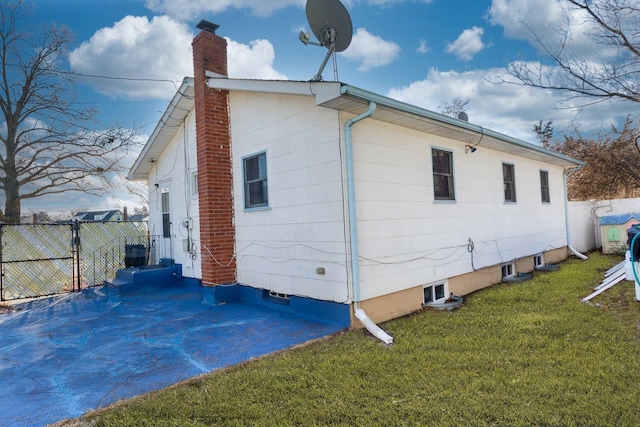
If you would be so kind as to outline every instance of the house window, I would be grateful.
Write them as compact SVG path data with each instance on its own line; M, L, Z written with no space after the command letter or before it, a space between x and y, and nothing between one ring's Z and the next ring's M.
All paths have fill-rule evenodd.
M504 192L505 202L516 202L515 172L513 164L503 163L503 172Z
M168 188L162 188L161 193L162 222L163 237L170 238L171 236L170 223L171 225L170 216L170 200L169 196L170 194Z
M514 277L514 264L512 263L508 263L510 264L506 264L502 265L502 279L507 278Z
M268 197L266 153L261 153L254 156L248 157L243 160L244 176L244 188L245 208L250 209L248 208L264 207L268 206Z
M198 193L198 174L197 172L193 172L191 178L191 183L192 193L193 195L197 195Z
M547 171L540 170L540 175L541 197L542 204L543 203L550 203L549 184L549 176Z
M540 267L544 266L544 262L543 255L541 254L537 255L536 254L533 258L534 264L534 268Z
M264 300L280 304L289 305L290 301L290 296L287 294L267 290L263 290L262 295Z
M432 149L433 180L434 186L434 196L435 200L455 200L453 170L453 156L452 152L433 148Z
M423 291L423 305L438 303L443 303L446 299L446 283L439 283L437 284L424 286Z

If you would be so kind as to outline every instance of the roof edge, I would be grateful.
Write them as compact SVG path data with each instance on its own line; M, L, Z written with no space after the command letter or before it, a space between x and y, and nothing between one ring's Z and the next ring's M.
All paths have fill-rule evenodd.
M341 91L341 95L357 98L369 102L374 102L389 108L424 117L447 125L456 127L500 140L533 151L559 159L577 166L582 166L586 164L585 162L545 148L489 129L482 126L473 124L466 121L455 118L438 113L381 95L353 86L346 84L342 84Z
M147 159L150 148L163 130L167 122L176 110L179 102L185 94L187 89L194 86L194 79L191 77L185 77L180 86L169 103L165 111L156 125L151 135L143 147L136 160L130 169L126 179L133 181L146 179L147 175L142 173L138 175L138 170L145 161L152 161L155 159Z

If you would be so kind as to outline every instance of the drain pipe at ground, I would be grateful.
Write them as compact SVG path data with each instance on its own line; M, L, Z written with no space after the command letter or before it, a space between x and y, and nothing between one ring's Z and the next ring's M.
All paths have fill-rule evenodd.
M353 296L355 307L355 315L369 332L377 338L387 344L393 344L393 337L390 336L373 322L359 306L360 300L359 264L358 243L355 200L354 168L352 146L352 126L356 123L372 115L376 109L376 103L370 102L369 107L367 111L349 120L345 125L345 147L347 179L348 206L350 241Z
M565 212L565 223L566 231L567 247L569 251L575 256L583 260L587 260L589 257L581 253L572 247L570 240L570 225L568 207L567 179L567 175L568 171L565 169L563 172L564 196ZM579 168L577 168L571 170L580 169Z

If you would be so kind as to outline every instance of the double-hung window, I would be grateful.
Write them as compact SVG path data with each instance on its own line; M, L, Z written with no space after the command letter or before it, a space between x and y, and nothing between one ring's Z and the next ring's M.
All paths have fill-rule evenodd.
M170 199L170 195L169 188L162 188L161 193L162 224L163 236L165 238L170 238L171 236Z
M547 171L540 170L540 181L541 195L541 199L542 203L550 203L549 182L549 175Z
M504 196L505 202L515 203L517 201L516 196L515 174L514 165L512 164L503 163L503 172L504 192Z
M452 152L440 149L432 148L433 183L434 187L434 196L435 200L455 200L453 169L453 156Z
M245 209L268 207L267 163L266 160L266 153L261 153L243 159L244 179L244 191Z

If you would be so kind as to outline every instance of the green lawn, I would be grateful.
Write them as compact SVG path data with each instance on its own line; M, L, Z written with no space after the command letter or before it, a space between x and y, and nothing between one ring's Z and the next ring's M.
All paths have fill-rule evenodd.
M327 426L640 426L640 304L634 301L633 282L623 282L588 303L580 302L603 277L603 272L622 258L593 254L588 261L568 260L557 272L535 273L533 279L524 283L494 286L467 296L463 307L452 312L428 310L380 325L396 339L392 346L386 346L363 330L351 331L287 351L214 373L92 413L67 425L124 426L207 426L212 425L251 426Z

